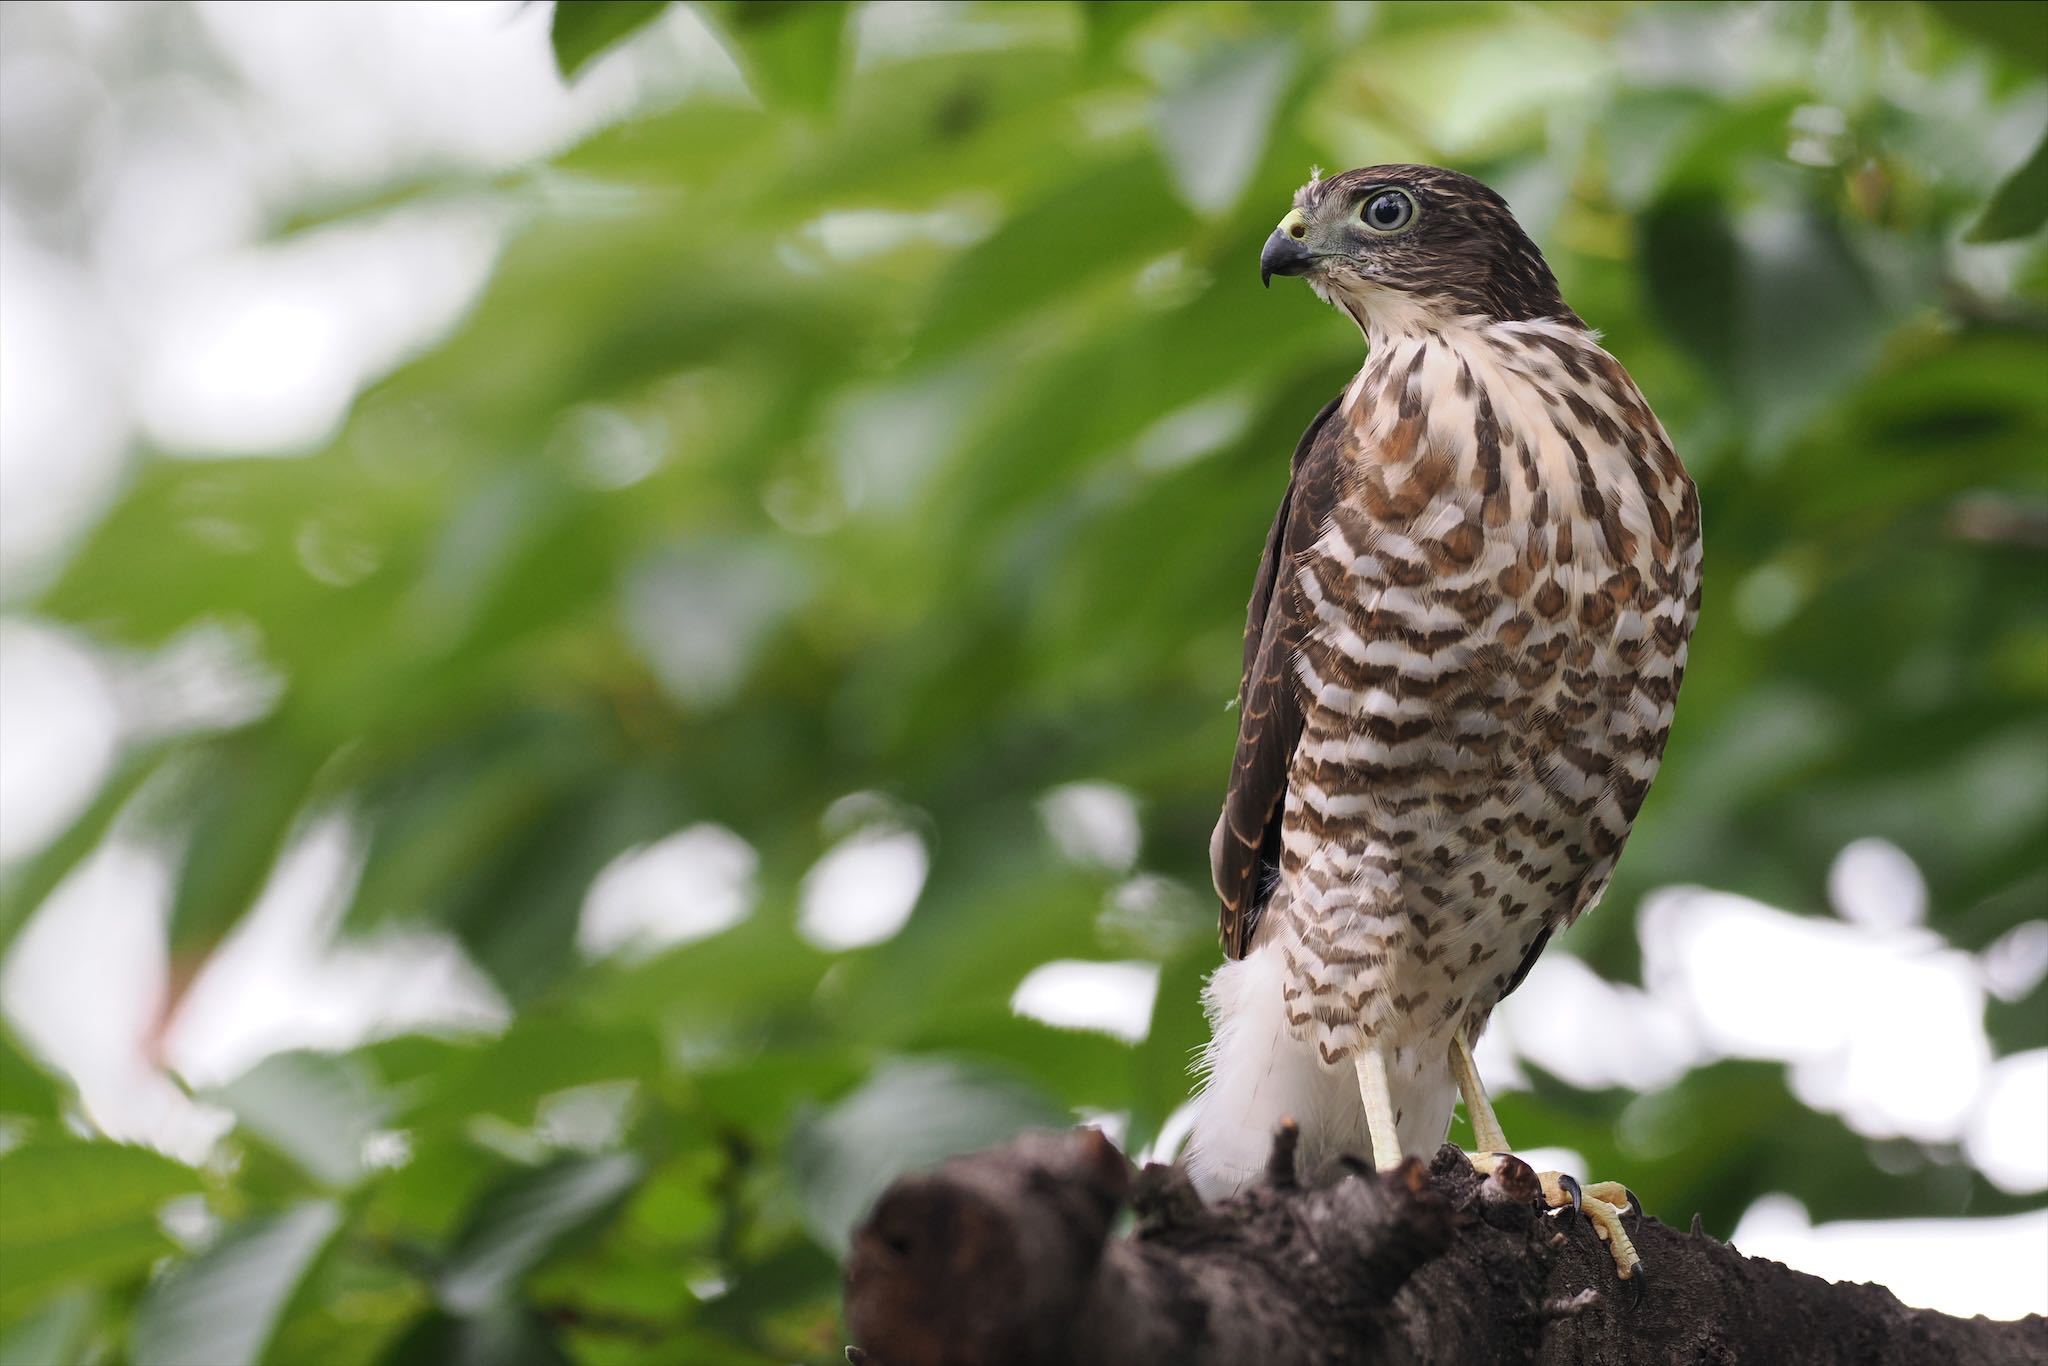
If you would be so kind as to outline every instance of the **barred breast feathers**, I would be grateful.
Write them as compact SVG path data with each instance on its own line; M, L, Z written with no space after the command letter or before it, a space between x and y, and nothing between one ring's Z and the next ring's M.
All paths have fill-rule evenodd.
M1476 1034L1538 944L1598 901L1657 769L1683 669L1698 580L1697 500L1661 428L1624 371L1575 320L1493 322L1378 309L1370 315L1371 356L1317 435L1289 497L1307 521L1268 543L1285 592L1252 616L1267 623L1255 678L1291 683L1243 710L1238 775L1285 772L1284 784L1234 780L1225 818L1245 798L1233 848L1264 854L1268 812L1277 814L1277 876L1268 913L1251 924L1275 935L1289 972L1285 1019L1330 1066L1373 1037L1393 1048L1440 1038L1462 1020ZM1282 753L1253 721L1293 715Z
M1339 404L1356 486L1376 542L1395 558L1416 562L1427 547L1434 580L1459 569L1470 582L1490 577L1501 592L1493 620L1469 624L1482 630L1508 627L1518 613L1507 609L1554 579L1586 628L1599 634L1667 633L1689 619L1698 582L1698 508L1696 495L1662 427L1621 365L1598 345L1597 334L1572 322L1486 322L1388 310L1376 304L1367 330L1373 352ZM1372 547L1349 545L1354 556Z
M1459 468L1436 470L1438 484L1456 478L1483 498L1487 525L1496 528L1527 519L1546 525L1555 518L1573 523L1572 534L1603 534L1605 557L1617 563L1631 560L1640 541L1669 553L1673 548L1678 510L1689 485L1661 426L1622 367L1598 345L1597 334L1575 325L1552 322L1491 323L1471 318L1398 331L1374 326L1372 356L1347 391L1339 413L1356 431L1358 450L1390 465L1409 465L1421 457L1452 458Z
M1330 846L1326 823L1352 818L1383 832L1416 831L1402 863L1431 848L1446 862L1425 877L1440 888L1472 867L1504 907L1527 838L1557 832L1560 878L1524 890L1544 924L1568 923L1598 900L1662 755L1698 599L1698 500L1660 425L1623 369L1577 322L1453 320L1374 309L1371 357L1339 404L1348 488L1297 571L1297 588L1315 626L1294 664L1311 720L1294 779L1301 817L1291 822L1292 873ZM1335 913L1389 869L1346 866L1300 890ZM1519 824L1519 834L1485 835L1477 828L1487 814ZM1476 923L1448 931L1454 956L1487 927ZM1551 804L1532 808L1510 795L1519 788Z

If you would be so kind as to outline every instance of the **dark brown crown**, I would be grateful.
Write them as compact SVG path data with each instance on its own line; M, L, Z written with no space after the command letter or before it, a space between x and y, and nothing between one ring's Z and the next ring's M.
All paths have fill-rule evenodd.
M1418 206L1414 227L1403 234L1366 243L1375 265L1373 282L1422 297L1449 298L1462 310L1500 321L1558 320L1578 324L1580 320L1564 302L1554 276L1538 248L1517 223L1504 199L1487 185L1462 173L1428 165L1392 164L1355 169L1307 184L1296 196L1296 205L1314 216L1338 208L1331 200L1340 197L1347 214L1382 186L1407 190Z

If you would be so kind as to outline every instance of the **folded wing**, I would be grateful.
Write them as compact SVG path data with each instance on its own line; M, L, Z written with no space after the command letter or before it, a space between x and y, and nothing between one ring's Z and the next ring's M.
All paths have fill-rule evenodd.
M1244 667L1239 693L1239 735L1218 837L1212 842L1212 877L1221 902L1220 934L1227 957L1240 959L1248 949L1279 872L1282 816L1289 770L1305 724L1295 660L1310 624L1294 572L1320 535L1342 492L1344 423L1331 421L1340 400L1334 399L1320 411L1299 442L1292 458L1290 481L1270 531L1247 610Z

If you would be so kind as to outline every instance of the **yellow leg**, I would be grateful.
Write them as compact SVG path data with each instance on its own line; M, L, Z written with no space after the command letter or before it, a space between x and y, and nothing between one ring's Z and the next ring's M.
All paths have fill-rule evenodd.
M1625 1186L1612 1181L1582 1186L1570 1176L1556 1172L1538 1173L1543 1199L1553 1209L1571 1206L1585 1214L1614 1257L1621 1280L1636 1277L1642 1263L1623 1225L1621 1215L1635 1202ZM1475 1135L1475 1152L1470 1159L1475 1170L1490 1176L1511 1151L1479 1076L1462 1026L1451 1042L1450 1063Z
M1453 1037L1450 1052L1451 1067L1475 1137L1475 1151L1482 1153L1509 1151L1507 1142L1478 1074L1462 1025Z
M1402 1154L1392 1107L1390 1087L1384 1056L1368 1042L1357 1054L1355 1063L1359 1086L1373 1150L1372 1157L1375 1171L1388 1172L1401 1161Z

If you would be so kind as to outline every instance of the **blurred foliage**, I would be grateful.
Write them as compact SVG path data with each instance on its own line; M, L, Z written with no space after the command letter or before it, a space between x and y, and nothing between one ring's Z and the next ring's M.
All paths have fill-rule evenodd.
M485 197L519 222L482 300L455 332L366 393L327 448L295 460L149 459L29 610L133 650L224 624L282 689L257 720L135 747L73 829L9 872L0 928L7 935L114 828L181 850L170 930L183 982L248 911L282 849L317 815L345 815L365 850L348 926L432 923L456 934L515 1009L499 1038L388 1038L342 1055L280 1054L206 1099L236 1116L221 1159L198 1170L82 1133L65 1086L0 1039L0 1361L716 1362L836 1359L834 1247L890 1172L1082 1109L1126 1115L1134 1148L1184 1099L1214 942L1204 854L1228 759L1244 594L1298 429L1359 364L1357 333L1303 291L1255 288L1257 248L1311 164L1448 161L1502 187L1548 252L1573 303L1638 377L1701 482L1708 533L1707 599L1667 764L1606 906L1564 941L1612 978L1634 975L1633 908L1649 886L1689 880L1818 911L1829 860L1852 837L1884 835L1925 870L1940 933L1976 950L2048 904L2047 253L2041 5L1118 5L853 10L836 4L702 5L756 97L646 110L515 176L379 190L359 214L444 194ZM1670 1141L1649 1155L1618 1138L1629 1094L1582 1094L1547 1079L1501 1103L1510 1132L1561 1145L1724 1234L1757 1194L1790 1190L1823 1219L2013 1209L1953 1152L1887 1152L1792 1099L1779 1066L1727 1062L1648 1099ZM575 944L586 889L613 858L699 821L733 830L760 854L752 915L702 943L591 962ZM842 839L875 827L916 832L931 866L908 927L879 946L829 953L797 933L802 873ZM1138 1045L1014 1017L1008 999L1029 968L1052 958L1155 959L1163 973L1150 1034ZM1143 814L1139 868L1075 861L1047 835L1042 796L1077 779L1123 784ZM559 67L573 74L660 7L567 0L554 17ZM2040 991L1989 1020L2000 1053L2048 1044Z

